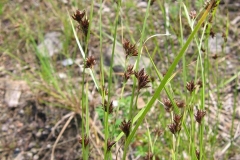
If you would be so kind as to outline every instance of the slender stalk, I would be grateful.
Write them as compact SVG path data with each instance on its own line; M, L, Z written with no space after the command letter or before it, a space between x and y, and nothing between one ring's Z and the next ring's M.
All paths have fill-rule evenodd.
M117 38L117 32L119 16L121 5L121 0L117 1L117 10L115 20L114 32L114 36L112 37L114 37L112 50L110 66L109 72L108 83L108 97L107 112L105 112L104 116L105 132L105 144L104 151L105 149L105 154L107 154L107 141L109 137L108 121L109 105L111 98L112 81L113 66L114 56L115 49Z

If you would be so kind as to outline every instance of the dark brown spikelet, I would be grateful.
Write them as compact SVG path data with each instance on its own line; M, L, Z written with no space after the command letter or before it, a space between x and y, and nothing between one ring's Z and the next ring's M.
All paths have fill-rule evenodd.
M125 82L130 78L130 76L134 74L133 67L133 65L129 65L127 68L127 69L124 74L124 78Z
M189 81L191 82L187 82L186 86L187 90L191 93L195 90L196 86L195 87L194 81Z
M108 103L105 99L104 104L102 104L103 106L104 111L107 112L107 108L109 112L108 111L109 114L113 113L113 101L110 102L109 107L108 109Z
M179 108L184 108L185 106L185 102L183 101L177 101L176 104L178 107Z
M202 88L203 85L201 80L199 80L198 79L197 84L199 87L200 88Z
M173 120L175 124L180 125L180 124L182 117L181 115L174 115L174 119Z
M123 47L125 51L126 57L125 55L126 60L129 56L138 56L138 52L135 45L131 44L128 40L124 40L123 43Z
M200 125L203 118L206 114L206 111L198 110L196 111L198 112L194 115L196 120Z
M89 25L89 21L86 17L83 21L82 19L82 22L80 26L82 28L80 28L83 32L85 36L87 36Z
M120 126L120 128L124 133L126 137L128 137L130 133L131 127L131 123L130 119L127 123L126 120L123 120Z
M216 37L215 36L215 33L211 27L210 32L211 33L209 33L212 38Z
M175 135L177 133L181 130L181 125L180 124L176 124L175 122L173 123L171 123L168 127L171 132L171 133Z
M145 75L144 69L145 68L142 69L138 72L134 72L134 74L138 81L138 93L141 89L145 88L150 87L146 85L150 82L149 77L146 73Z
M108 139L107 144L107 151L110 151L113 145L115 145L116 142L114 141L112 141Z
M215 60L219 57L217 56L219 55L215 54L211 57Z
M152 132L156 135L155 136L159 137L163 134L163 130L159 128L157 128Z
M198 160L200 159L200 151L198 150L196 150L195 153Z
M201 45L201 51L204 52L206 51Z
M86 57L85 68L91 68L91 70L96 63L94 56L89 56L87 59Z
M82 12L78 10L77 10L73 16L72 14L72 18L80 24L81 24L82 20L82 19L85 15L85 10L82 11Z
M153 5L156 0L148 0L150 1L150 5Z
M164 98L163 101L164 107L167 112L171 112L172 110L172 103L171 102L168 98Z
M154 155L152 154L154 153L148 152L144 158L144 160L152 160Z
M87 147L89 143L89 139L85 134L84 139L84 147ZM80 145L81 144L83 143L83 139L80 137L78 141L79 141Z
M222 39L223 37L225 44L227 41L227 37L225 32L222 32Z
M77 10L75 14L73 15L72 16L73 19L78 22L79 26L78 24L78 29L82 30L83 33L86 38L88 32L89 26L89 20L85 17L86 18L82 18L85 16L85 10L81 12L82 11Z

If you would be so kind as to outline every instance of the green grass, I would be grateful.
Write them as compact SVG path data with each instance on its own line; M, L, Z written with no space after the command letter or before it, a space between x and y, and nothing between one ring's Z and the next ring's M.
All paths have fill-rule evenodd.
M190 1L179 1L173 5L169 2L163 3L159 0L152 5L148 2L146 8L138 8L136 2L131 1L123 2L108 2L98 1L97 3L92 0L83 4L79 2L73 2L81 11L86 10L86 16L89 20L89 27L86 37L80 30L76 28L77 24L71 17L75 10L70 6L66 7L54 1L49 2L49 11L42 15L44 9L42 6L31 15L36 17L33 21L24 13L19 15L22 19L22 25L17 29L18 35L18 40L12 40L13 46L0 48L1 50L23 66L32 66L22 57L14 54L14 49L20 45L21 41L25 42L25 53L32 55L35 66L34 71L25 71L20 75L32 86L33 90L45 92L55 100L54 106L60 108L66 108L83 117L79 129L82 138L81 157L85 160L92 156L90 149L98 150L103 158L107 160L117 156L125 160L132 149L136 151L134 156L144 156L150 153L154 154L153 159L171 159L175 160L182 159L213 159L214 153L222 147L218 139L219 135L218 127L220 123L218 118L223 106L218 105L217 115L212 124L204 120L209 118L208 108L211 94L216 95L218 104L222 103L221 89L227 86L239 77L239 72L230 77L220 77L220 69L224 64L212 62L208 43L210 27L215 25L217 17L218 6L211 12L211 2L205 10L202 1L198 1L196 6L191 6ZM113 72L115 48L116 44L122 44L124 39L129 39L132 44L136 44L136 48L139 53L133 71L140 71L143 67L138 65L142 55L149 58L151 62L149 69L145 68L146 74L155 79L149 83L150 88L138 90L138 80L133 74L128 81L131 85L124 82L118 75ZM80 57L82 64L75 64L69 67L60 67L56 57L44 57L37 49L38 41L43 41L49 26L53 30L61 30L63 46L62 53L63 57L76 59ZM100 132L104 134L101 147L97 148L90 143L85 147L84 142L94 138L90 134L96 132L92 126L91 116L90 95L94 90L95 96L100 97L101 101L94 113L98 114L103 127ZM98 58L95 67L91 68L82 67L83 71L76 74L75 70L85 64L90 53ZM180 128L174 135L169 130L169 125L174 123L174 115L181 115ZM112 50L110 67L107 71L104 60L106 44L110 44ZM234 139L234 119L236 115L237 99L238 94L235 89L234 96L233 117L231 125L231 139ZM195 89L191 94L185 87L191 80L196 84L201 79L203 87ZM123 120L131 121L129 136L125 135L119 127ZM195 116L197 109L207 112L201 123L196 123ZM163 98L168 98L173 106L170 112L165 111ZM142 97L147 105L142 110L137 109L137 99ZM197 7L197 18L193 20L189 16L191 7ZM118 101L118 106L111 115L109 106L112 100ZM96 54L91 51L93 40L97 41ZM67 74L67 79L63 80L57 75L61 71ZM226 160L235 151L232 142ZM154 130L160 128L163 132L161 136L154 135ZM186 105L182 108L178 108L178 100L183 100ZM108 140L117 142L112 148L108 148ZM14 14L10 19L14 25L18 17ZM46 18L48 16L58 23L58 27ZM210 12L213 16L213 23L206 23L210 17ZM107 100L107 107L105 112L101 106ZM126 71L129 62L127 58L124 65ZM6 8L0 2L0 12ZM196 157L196 150L200 151L200 158ZM11 40L7 39L2 43L9 44ZM109 6L110 12L103 11ZM32 27L36 27L37 31L33 32ZM14 10L21 10L21 5ZM210 83L215 85L214 90L210 85ZM75 80L81 76L80 82ZM120 95L115 91L120 89ZM61 130L64 132L66 126ZM9 2L9 6L14 5ZM206 49L205 53L202 48Z

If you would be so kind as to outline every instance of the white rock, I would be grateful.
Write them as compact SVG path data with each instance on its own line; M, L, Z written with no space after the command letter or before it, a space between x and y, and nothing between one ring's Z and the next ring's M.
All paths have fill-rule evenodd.
M47 33L44 38L43 42L39 44L37 48L39 53L43 55L42 56L46 57L50 57L57 53L61 51L62 47L62 43L59 38L60 38L61 33L59 32L49 32L51 33Z

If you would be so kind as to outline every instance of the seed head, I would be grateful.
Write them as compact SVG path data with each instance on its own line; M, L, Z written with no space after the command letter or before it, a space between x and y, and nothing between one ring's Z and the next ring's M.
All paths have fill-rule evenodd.
M203 85L201 80L199 80L198 79L197 84L199 87L200 88L202 88L202 84Z
M89 143L89 139L85 134L84 139L84 147L87 147ZM83 144L83 140L81 136L78 141L79 141L80 144Z
M169 130L173 133L172 134L176 135L174 134L178 133L181 129L181 128L180 124L176 124L175 122L171 124L168 126Z
M112 141L108 139L107 144L107 150L110 151L113 145L115 145L116 142L114 141Z
M197 110L197 113L195 114L195 118L198 123L201 124L201 122L203 118L206 114L206 111Z
M164 107L167 112L171 112L172 110L172 103L171 102L168 98L164 98L163 101Z
M125 51L126 56L125 57L127 60L128 56L138 56L138 52L135 45L129 44L131 43L127 40L124 40L123 43L123 47Z
M211 57L215 60L219 57L217 56L219 55L215 54Z
M152 160L153 158L153 153L149 152L148 152L144 158L144 160Z
M82 18L85 16L85 10L81 12L82 11L77 10L75 14L73 15L72 16L73 19L78 22L79 26L78 24L78 29L82 30L83 34L84 32L85 37L87 36L89 25L89 20L85 17L86 18Z
M153 5L156 0L150 0L150 5Z
M185 102L183 101L177 101L176 104L178 107L178 108L182 108L185 107Z
M159 128L157 128L152 132L156 135L155 136L159 137L163 134L163 130Z
M91 70L96 63L94 56L89 56L87 59L86 57L85 68L91 68Z
M222 38L224 38L224 42L226 43L227 41L227 37L225 32L222 32Z
M215 36L215 33L211 27L210 32L211 33L209 33L212 38L216 37Z
M192 93L196 87L194 83L194 81L190 81L189 83L188 81L186 87L189 92Z
M145 88L150 87L146 85L150 82L149 77L146 73L145 75L144 68L138 72L134 72L136 79L137 77L138 83L138 92L143 88Z
M206 51L201 45L201 51L204 52Z
M73 14L75 15L72 15L72 18L80 24L82 22L82 18L83 18L85 14L85 10L82 11L82 12L78 10Z
M104 111L107 112L107 108L109 112L107 113L111 114L113 111L113 101L110 102L109 106L108 108L108 103L105 99L104 104L102 104L103 106Z
M124 74L124 78L125 82L130 78L130 76L134 74L133 67L133 65L129 65L127 68L127 69Z
M196 150L195 153L198 160L200 159L200 151L198 150Z
M180 125L180 124L182 117L181 115L174 115L174 119L173 120L175 124Z
M80 28L83 32L85 36L87 36L89 25L89 21L86 17L85 19L83 19L81 23Z
M127 123L126 120L123 120L120 126L120 128L124 133L126 137L128 137L131 129L131 123L130 119Z

